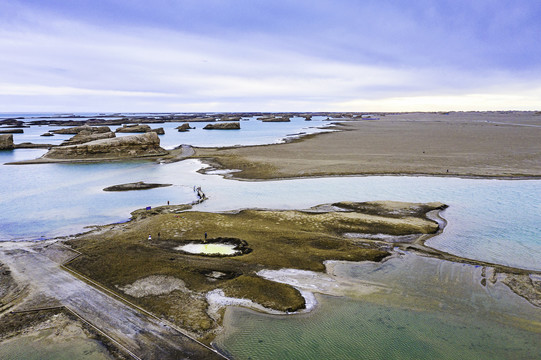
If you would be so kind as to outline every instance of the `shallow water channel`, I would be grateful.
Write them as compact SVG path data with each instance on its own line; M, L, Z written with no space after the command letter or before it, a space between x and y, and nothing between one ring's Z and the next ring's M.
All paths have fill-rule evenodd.
M381 263L355 263L337 262L328 267L332 275L357 286L349 286L347 296L317 295L318 307L310 313L293 315L269 315L242 308L227 308L224 321L225 330L215 341L215 345L225 353L236 359L474 359L531 359L540 357L541 314L539 310L514 294L500 282L481 284L482 271L480 267L443 261L405 253Z

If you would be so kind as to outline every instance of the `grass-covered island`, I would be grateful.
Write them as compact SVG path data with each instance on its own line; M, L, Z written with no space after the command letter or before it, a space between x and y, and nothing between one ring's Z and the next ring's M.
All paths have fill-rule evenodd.
M220 326L222 311L209 311L208 292L222 290L224 296L250 300L271 310L293 312L305 309L305 300L299 291L292 286L267 280L257 275L259 270L290 268L324 272L324 260L378 261L389 255L388 250L399 242L414 242L425 235L438 233L440 225L426 216L428 212L445 208L441 203L418 204L387 202L367 203L340 203L320 206L303 211L246 210L224 213L212 213L193 211L184 211L184 207L166 206L154 209L147 215L144 210L134 211L132 221L122 224L109 225L71 239L67 244L83 254L67 264L69 268L96 281L125 298L161 317L162 316L206 342L210 341ZM232 244L241 250L238 254L225 256L187 253L177 248L182 245L205 242L205 233L208 234L207 243L223 242Z

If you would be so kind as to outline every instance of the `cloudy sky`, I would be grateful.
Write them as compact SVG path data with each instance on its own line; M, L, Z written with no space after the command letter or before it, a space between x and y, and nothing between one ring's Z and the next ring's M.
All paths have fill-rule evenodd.
M0 0L0 112L61 111L177 112L208 111L375 111L541 109L541 2L533 0L226 0Z

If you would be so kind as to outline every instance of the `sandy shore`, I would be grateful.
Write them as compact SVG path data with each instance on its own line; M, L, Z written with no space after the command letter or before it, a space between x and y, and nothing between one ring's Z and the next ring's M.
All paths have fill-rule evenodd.
M235 178L262 179L339 175L402 174L477 177L503 177L516 178L541 177L541 148L538 143L541 138L541 117L532 112L519 112L505 113L453 112L447 115L436 113L412 113L381 116L379 120L342 121L337 128L342 131L304 137L300 140L284 144L231 148L197 148L195 156L219 168L240 169L233 174Z

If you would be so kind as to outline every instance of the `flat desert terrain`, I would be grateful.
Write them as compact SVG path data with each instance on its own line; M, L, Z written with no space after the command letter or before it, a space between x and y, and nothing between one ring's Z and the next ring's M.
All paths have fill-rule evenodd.
M242 171L233 174L235 178L263 179L337 175L363 175L386 174L429 175L476 177L541 177L541 114L532 112L453 112L449 113L414 113L378 115L378 120L356 120L338 119L336 129L340 131L308 136L285 144L231 148L196 148L196 156L220 168L237 169Z

